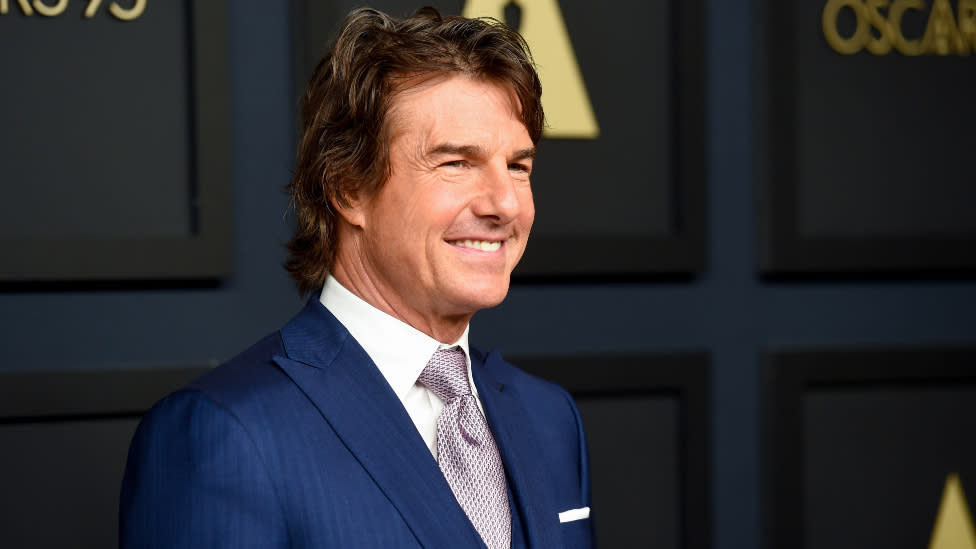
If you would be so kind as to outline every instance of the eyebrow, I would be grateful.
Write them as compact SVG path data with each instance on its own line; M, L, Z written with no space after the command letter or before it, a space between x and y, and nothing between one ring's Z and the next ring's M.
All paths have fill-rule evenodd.
M431 149L428 154L432 156L439 155L459 155L473 157L484 156L485 152L483 148L475 145L463 145L451 143L442 143Z
M537 153L537 150L535 146L529 148L523 149L516 151L512 158L515 161L527 159L534 159Z
M450 143L442 143L432 148L428 153L430 156L455 154L468 157L481 157L486 156L486 152L484 148L476 145L466 145ZM535 146L518 150L512 155L511 160L515 161L527 159L536 157L537 151Z

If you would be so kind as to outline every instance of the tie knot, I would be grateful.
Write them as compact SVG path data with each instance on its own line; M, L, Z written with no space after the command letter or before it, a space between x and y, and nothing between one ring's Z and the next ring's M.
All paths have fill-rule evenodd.
M464 350L456 346L446 349L440 349L436 351L419 377L418 382L425 386L446 403L460 396L472 394L468 380L467 371L467 365Z

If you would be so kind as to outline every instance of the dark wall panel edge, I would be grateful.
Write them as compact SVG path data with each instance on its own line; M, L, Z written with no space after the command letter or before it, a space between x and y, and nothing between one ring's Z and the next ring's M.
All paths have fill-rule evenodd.
M140 414L149 409L155 402L194 378L212 369L217 364L201 364L158 367L145 367L105 370L76 370L13 372L0 372L0 422L79 416L106 416Z

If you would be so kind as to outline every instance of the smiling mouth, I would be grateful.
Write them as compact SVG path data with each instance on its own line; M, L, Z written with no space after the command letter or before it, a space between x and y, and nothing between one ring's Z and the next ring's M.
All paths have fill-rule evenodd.
M450 244L461 247L474 249L489 252L497 251L501 246L501 241L470 240L458 240L454 241L449 241Z

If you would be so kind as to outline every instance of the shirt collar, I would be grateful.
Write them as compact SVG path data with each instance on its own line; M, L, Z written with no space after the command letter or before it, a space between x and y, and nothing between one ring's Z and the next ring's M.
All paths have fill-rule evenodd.
M469 324L456 342L444 344L398 319L374 307L351 292L339 283L333 276L329 274L320 295L320 301L350 333L363 348L376 365L399 399L403 400L405 395L414 385L430 359L438 349L459 346L464 350L470 373L470 353L468 343Z

